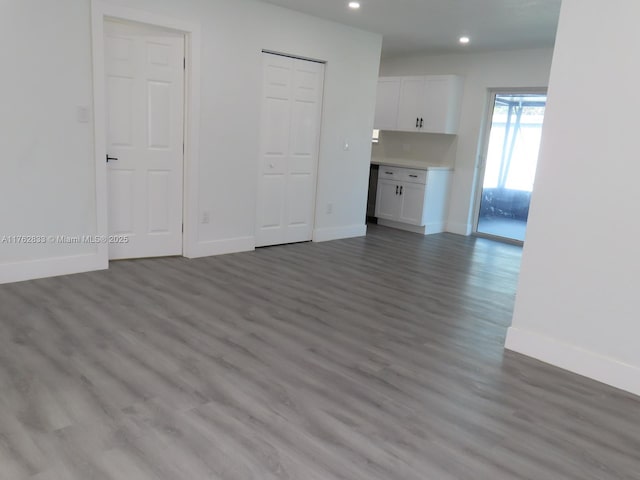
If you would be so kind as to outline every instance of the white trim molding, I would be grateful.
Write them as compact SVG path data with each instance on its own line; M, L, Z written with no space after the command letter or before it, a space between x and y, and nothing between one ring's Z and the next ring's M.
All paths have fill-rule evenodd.
M382 219L378 219L378 223L379 225L397 229L419 234L424 235L428 235L435 234L444 233L446 225L445 223L430 223L426 225L422 226L418 226L396 221Z
M540 334L511 327L508 331L505 348L572 372L595 380L636 395L640 395L640 368L620 361Z
M377 224L381 226L397 229L423 235L425 235L426 231L426 226L417 226L405 223L390 220L380 219L377 220Z
M42 278L80 273L98 270L103 270L108 268L108 263L100 254L90 254L42 259L11 263L4 264L0 264L0 284L18 282Z
M319 229L315 229L313 233L313 242L322 242L343 239L366 236L367 232L367 227L364 223L363 225L355 225L343 227L338 227Z
M251 251L255 250L255 237L239 237L241 238L226 239L198 242L186 257L192 259L204 257Z

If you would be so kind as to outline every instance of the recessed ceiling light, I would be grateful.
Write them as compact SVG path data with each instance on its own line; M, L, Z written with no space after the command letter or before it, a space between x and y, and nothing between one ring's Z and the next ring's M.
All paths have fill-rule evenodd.
M459 38L459 42L464 45L471 43L470 42L470 38L467 36L463 36Z
M361 4L360 3L356 1L351 1L353 2L349 2L348 5L349 8L355 10L359 9L361 6Z

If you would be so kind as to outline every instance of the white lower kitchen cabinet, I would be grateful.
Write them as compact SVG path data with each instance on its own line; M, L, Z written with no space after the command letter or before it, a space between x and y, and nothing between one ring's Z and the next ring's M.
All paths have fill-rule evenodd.
M448 169L439 167L431 168L426 170L410 169L380 165L379 170L375 213L378 220L378 224L424 234L433 234L445 231L452 172Z

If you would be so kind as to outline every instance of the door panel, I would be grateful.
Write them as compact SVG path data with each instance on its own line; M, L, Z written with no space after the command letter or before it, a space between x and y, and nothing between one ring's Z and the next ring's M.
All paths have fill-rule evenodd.
M261 227L260 229L261 237L266 244L281 244L285 242L285 221L283 217L285 198L284 196L285 192L285 178L282 174L278 176L266 176L263 180L261 199L259 206L258 215L261 220Z
M148 174L149 198L149 233L157 234L160 233L166 233L170 231L170 220L168 214L170 210L168 203L170 196L170 172L164 171L150 171Z
M294 77L295 99L299 102L306 102L316 105L321 94L322 82L319 81L319 77L323 75L324 69L324 65L319 63L300 60L294 60Z
M378 187L376 205L376 217L391 220L398 220L401 212L401 199L399 195L399 183L386 180L379 180Z
M183 150L184 82L184 37L179 34L143 26L107 21L105 25L105 58L107 114L107 153L118 160L108 162L109 234L128 234L129 242L125 244L110 244L109 255L111 259L180 255L182 251Z
M264 153L271 156L276 155L287 156L289 145L290 116L291 106L288 99L272 98L266 98L264 107L265 111L264 115L266 123L262 128L264 128Z
M284 225L282 215L284 208L284 182L285 180L284 175L266 175L263 180L263 186L261 207L262 215L262 227L266 229L281 229Z
M400 218L401 222L407 223L419 226L423 226L423 212L425 201L425 186L417 184L404 183L402 187L402 208Z
M284 57L271 56L275 58L269 58L269 63L264 66L264 77L265 75L264 92L265 98L270 99L280 99L288 102L291 94L292 77L291 73L294 59Z
M389 78L379 79L377 90L377 95L374 128L382 130L396 130L398 127L398 108L400 96L401 84L401 80L396 78L388 79Z
M149 112L148 119L148 147L154 149L169 149L172 143L171 138L171 125L172 121L171 102L171 84L166 82L149 81L148 84L148 108Z
M111 146L126 147L133 147L133 112L134 84L133 79L112 76L107 78L106 86L107 90L107 98L119 99L119 102L107 102L108 128Z
M117 169L119 170L109 170L108 186L109 204L109 214L108 218L110 229L110 233L132 235L134 223L133 199L134 183L134 170Z
M398 130L418 130L419 126L416 125L416 120L423 115L425 81L422 76L417 78L406 78L402 80L402 85L399 108L398 125Z
M324 64L270 54L264 54L264 79L261 136L261 154L256 237L256 246L262 246L311 240L313 232L318 154L324 73Z
M423 130L431 132L443 132L447 131L448 124L450 97L451 84L448 77L427 77L425 90L424 111L424 125Z
M316 140L318 127L316 123L316 104L297 100L293 106L291 129L291 154L298 156L312 156L317 147Z
M312 205L314 200L312 196L313 189L309 188L309 184L312 176L308 174L289 175L287 193L288 196L287 201L287 226L285 240L286 243L300 242L309 240L311 226L309 222L309 206Z

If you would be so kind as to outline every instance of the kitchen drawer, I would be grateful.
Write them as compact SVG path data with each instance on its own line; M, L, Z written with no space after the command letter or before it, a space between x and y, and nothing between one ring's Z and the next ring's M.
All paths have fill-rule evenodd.
M415 183L419 184L426 185L427 181L427 171L423 170L405 169L401 169L400 176L400 180L411 183Z
M395 167L391 167L383 165L380 165L379 170L378 178L381 179L394 180L401 181L404 177L402 171L405 169Z

